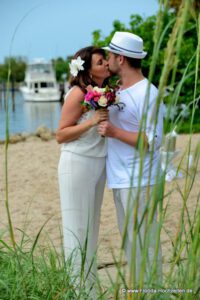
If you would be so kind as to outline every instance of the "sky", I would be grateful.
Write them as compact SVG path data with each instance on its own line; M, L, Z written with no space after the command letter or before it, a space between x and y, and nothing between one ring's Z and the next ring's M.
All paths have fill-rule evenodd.
M68 55L72 55L81 48L92 44L92 32L95 30L101 30L103 36L107 36L113 28L112 24L114 20L118 20L128 26L131 14L138 14L144 17L156 14L158 10L158 0L102 0L98 1L92 0L0 0L0 63L3 63L5 57L12 56L19 56L26 57L28 61L38 58L43 58L47 60L58 57L66 58Z

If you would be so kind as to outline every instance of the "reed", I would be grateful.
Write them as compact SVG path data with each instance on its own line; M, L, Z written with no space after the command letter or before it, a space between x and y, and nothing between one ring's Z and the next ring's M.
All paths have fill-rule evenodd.
M154 191L153 196L152 205L146 205L144 216L139 224L137 219L139 195L135 199L135 206L132 217L134 221L132 257L132 265L127 286L131 289L136 289L141 290L145 287L161 289L171 289L176 286L185 290L190 289L193 293L187 292L181 294L174 292L175 293L165 295L161 293L157 295L141 293L132 293L124 295L124 299L173 299L177 298L184 299L192 299L197 296L199 289L196 278L199 278L197 258L199 254L199 242L196 236L199 225L199 194L197 197L197 203L194 215L190 216L187 204L189 200L192 188L196 179L200 153L198 144L195 150L194 155L193 167L189 168L189 156L191 153L191 138L186 152L181 159L187 158L187 166L185 172L185 181L182 187L176 185L182 200L182 206L180 210L179 224L176 233L175 237L170 237L172 244L172 252L171 265L169 273L164 272L164 276L163 280L160 284L156 275L158 266L156 260L159 251L160 233L164 226L167 208L163 206L163 198L168 196L164 194L165 186L165 181L164 177L160 180L159 187L160 191ZM178 64L178 58L183 40L182 38L188 17L189 9L192 1L183 1L178 13L166 48L165 57L165 61L161 76L159 87L159 91L154 118L156 125L159 106L163 98L166 86L175 84L176 73ZM195 107L198 100L196 93L199 67L199 17L197 24L198 42L197 52L191 58L181 80L177 86L174 94L171 98L170 104L171 106L176 102L185 81L191 74L187 74L190 63L196 57L195 83L194 84L194 97L190 104L193 104L190 134L192 135ZM152 63L149 74L149 79L151 83L155 71L155 67L158 57L159 47L163 37L169 27L169 23L165 29L160 30L163 23L162 19L165 13L163 10L167 9L166 1L160 1L161 5L161 12L158 13L157 26L160 26L155 31L154 41L155 43L152 59ZM149 236L151 228L152 219L157 210L159 211L158 228L156 235L156 244L153 263L149 278L146 281L145 276L147 272L148 258L148 250L150 242ZM136 282L136 243L139 232L139 227L145 222L145 231L143 244L141 247L142 259L139 283ZM127 209L127 217L122 244L122 248L124 248L127 232L128 219L131 216ZM117 277L117 286L115 292L115 299L120 298L120 293L119 284L120 276ZM179 123L180 117L179 115L175 122L169 125L172 129ZM144 117L142 126L146 124L146 113L144 110ZM140 158L145 154L140 150ZM128 197L131 203L131 190ZM176 172L178 173L180 169L180 164ZM141 178L139 178L138 185L139 187ZM147 94L147 104L148 102L148 92ZM160 173L157 178L160 179ZM190 272L186 275L188 269Z
M5 112L6 116L5 120L6 124L5 129L5 152L4 150L5 156L4 163L5 183L5 204L7 213L10 236L10 238L13 246L15 249L16 244L14 232L12 222L10 211L8 193L8 156L9 136L9 100L8 102L10 91L10 78L12 71L11 59L10 60L9 58L8 69L8 73L6 85L5 106ZM11 39L9 47L9 55L10 59L12 56L12 51L13 45L17 32L19 28L23 22L28 16L28 15L32 13L32 11L39 7L41 5L38 5L33 7L29 10L25 14L20 20L16 26L12 36Z

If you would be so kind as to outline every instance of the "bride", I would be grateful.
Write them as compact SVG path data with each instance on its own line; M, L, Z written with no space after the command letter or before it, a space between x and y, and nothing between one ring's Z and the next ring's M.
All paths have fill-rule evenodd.
M82 254L86 253L85 274L91 269L87 284L90 288L94 283L97 270L95 259L100 221L100 212L104 191L106 174L105 173L105 157L107 153L106 144L106 139L100 136L97 131L97 123L108 119L108 111L104 109L96 110L98 111L90 110L85 112L81 103L83 101L87 85L102 87L110 74L105 56L104 50L93 46L89 46L78 51L75 55L70 65L71 75L72 75L70 83L71 88L65 97L65 101L62 110L59 125L56 136L58 143L62 143L60 159L58 169L62 220L63 228L64 250L66 260L73 252L74 267L77 274L80 274L80 269L83 264Z

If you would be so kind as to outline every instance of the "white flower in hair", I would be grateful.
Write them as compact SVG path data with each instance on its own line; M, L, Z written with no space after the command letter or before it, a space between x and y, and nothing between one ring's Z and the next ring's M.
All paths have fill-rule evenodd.
M69 64L71 76L72 74L74 77L77 76L77 75L80 70L84 70L83 64L86 62L80 58L82 57L78 56L77 59L72 59L71 63Z

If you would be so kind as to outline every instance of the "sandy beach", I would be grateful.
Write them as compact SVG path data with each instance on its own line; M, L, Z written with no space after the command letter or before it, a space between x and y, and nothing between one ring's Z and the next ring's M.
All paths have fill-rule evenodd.
M47 141L42 141L37 137L29 137L26 141L13 144L9 144L8 153L9 203L15 234L18 242L20 238L22 229L30 238L34 239L43 224L47 222L43 230L40 242L44 245L49 237L57 248L61 249L60 227L61 223L60 212L60 204L57 177L57 168L60 152L60 147L54 139ZM113 262L112 254L110 248L114 249L116 256L119 252L120 244L120 238L117 226L115 209L112 197L112 192L106 188L104 198L101 216L101 222L99 242L98 259L99 264L109 263ZM164 201L168 205L165 223L161 236L162 246L162 251L164 267L168 264L171 247L169 236L173 238L175 236L180 217L180 211L183 204L180 194L178 190L185 185L184 167L186 164L183 159L182 173L183 177L166 184L165 194L171 191L170 195L166 196ZM1 235L6 235L8 224L4 200L5 196L4 173L4 145L0 145L0 159L1 163L0 174L0 203L1 207L0 228ZM192 216L195 208L199 192L200 172L200 162L197 167L197 172L193 186L190 192L189 199L187 203L189 212ZM179 135L177 139L177 149L179 152L174 162L176 166L186 150L189 139L189 135ZM191 154L200 140L200 134L196 134L192 136L192 143Z

